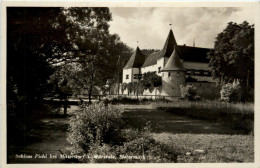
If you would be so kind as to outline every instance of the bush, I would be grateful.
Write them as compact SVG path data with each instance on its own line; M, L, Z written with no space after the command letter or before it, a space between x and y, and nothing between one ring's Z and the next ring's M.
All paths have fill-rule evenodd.
M81 162L104 163L137 162L177 162L177 155L176 151L163 144L158 143L152 138L149 125L144 128L139 130L125 129L121 112L123 111L109 104L105 105L102 103L97 104L93 104L89 106L82 106L74 116L70 118L70 122L67 141L72 145L71 154L76 155L85 156L77 160Z
M137 156L140 158L136 159L124 159L124 162L148 162L152 163L167 162L177 162L177 157L179 153L176 149L171 148L168 146L164 144L155 141L152 137L150 130L150 126L149 125L144 128L144 129L139 131L135 130L127 130L125 131L127 140L120 149L120 153L121 155L130 156Z
M70 118L70 123L68 131L68 136L67 140L72 146L72 154L84 154L88 153L91 146L95 144L100 145L103 143L108 144L118 144L122 141L121 132L121 128L123 124L121 115L122 111L118 108L116 108L109 104L107 105L100 103L98 104L93 104L89 106L83 106L77 111L75 115Z
M167 145L156 142L152 137L149 129L146 127L141 130L137 130L127 129L122 131L126 140L122 145L114 145L116 146L106 144L96 145L91 146L88 155L91 156L102 156L98 158L89 157L91 158L85 158L84 162L101 163L113 163L111 162L118 163L145 163L150 162L154 163L159 162L177 162L177 153L172 149L167 146ZM107 158L102 157L104 156L110 156L114 157L113 159Z
M200 98L198 97L196 91L196 87L195 87L192 85L188 85L184 86L182 85L180 86L181 92L181 96L183 99L190 100L196 100Z
M238 81L234 81L231 85L231 83L228 83L222 86L222 88L220 92L221 96L221 100L223 101L232 102L237 102L241 100L241 92L242 94L240 84Z

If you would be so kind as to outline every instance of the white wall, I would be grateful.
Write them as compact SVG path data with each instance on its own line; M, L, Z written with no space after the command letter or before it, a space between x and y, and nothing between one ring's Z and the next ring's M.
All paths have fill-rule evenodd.
M139 68L132 68L128 69L123 69L123 81L122 79L123 83L137 82L138 80L139 79L134 79L134 74L139 74ZM129 75L129 78L127 79L126 80L126 75Z
M143 74L149 72L153 72L158 71L158 68L156 64L154 65L149 66L142 68L141 69L141 73Z
M134 74L138 74L137 75L141 72L139 72L139 68L132 68L132 82L138 82L139 81L137 77L137 79L134 79Z
M132 78L132 69L131 68L129 69L123 69L123 77L122 75L123 81L122 79L123 83L130 83ZM126 80L126 75L129 75L129 78L127 79Z
M166 62L164 57L161 58L157 60L157 66L156 64L157 68L156 74L160 76L162 76L162 72L158 73L158 68L161 67L161 71L164 67Z

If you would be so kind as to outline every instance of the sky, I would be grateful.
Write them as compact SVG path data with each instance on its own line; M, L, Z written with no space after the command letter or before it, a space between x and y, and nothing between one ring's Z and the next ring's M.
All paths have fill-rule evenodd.
M183 45L192 46L194 41L196 47L213 48L215 39L220 32L226 27L228 22L242 23L244 20L254 25L254 9L247 7L242 8L240 7L187 7L164 8L136 7L126 7L124 8L114 7L110 9L113 19L110 23L110 32L118 34L123 42L135 49L137 45L137 41L139 41L138 46L142 49L162 49L170 29L172 29L178 45ZM169 25L171 22L172 26Z

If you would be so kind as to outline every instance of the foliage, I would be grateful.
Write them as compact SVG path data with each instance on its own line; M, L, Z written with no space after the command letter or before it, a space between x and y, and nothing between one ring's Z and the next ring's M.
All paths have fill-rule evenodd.
M141 52L145 55L149 55L159 51L161 50L155 49L142 49Z
M170 148L166 145L165 144L156 142L152 136L151 132L151 128L150 127L148 122L147 124L143 129L139 131L130 129L125 131L126 133L126 137L127 141L122 146L120 151L121 155L130 156L138 156L141 158L137 160L131 159L124 159L124 162L141 162L158 163L177 162L177 157L179 153L176 149Z
M73 116L70 118L70 122L67 140L72 145L71 152L73 154L77 154L83 156L88 156L80 159L81 162L155 162L176 162L178 153L174 149L169 149L166 145L158 143L152 138L149 124L142 129L138 130L126 129L124 121L121 114L122 111L114 106L107 104L100 103L98 104L93 104L89 106L83 107ZM102 158L105 156L112 156L114 159ZM128 158L134 156L139 158ZM99 158L94 156L102 156ZM123 155L127 157L122 157Z
M148 88L151 93L155 88L159 88L157 89L161 90L162 82L162 77L158 76L156 73L152 72L146 72L148 73L144 73L142 78L139 82L135 82L125 83L122 85L122 90L125 90L127 88L129 93L133 93L132 92L135 94L138 93L138 95L143 93L145 89L146 91Z
M234 81L231 85L231 83L224 84L222 87L221 92L220 90L221 96L221 100L229 102L237 102L241 100L241 90L240 83L238 81Z
M65 64L76 63L85 68L86 73L81 69L82 74L77 73L79 77L87 73L88 82L83 85L89 85L87 92L90 94L95 83L103 85L106 79L111 77L115 69L119 54L123 61L129 58L131 50L127 45L121 42L119 36L115 34L113 35L109 34L109 22L112 18L111 14L108 8L81 8L73 7L67 8L57 7L53 8L45 7L43 8L39 7L33 8L29 7L11 7L7 9L7 60L7 89L8 102L16 101L16 104L31 104L40 103L47 93L52 91L53 86L49 86L48 79L53 73L53 68L60 69L65 66L72 68L72 65L63 65ZM73 75L66 75L67 80L63 79L58 83L72 80L67 78ZM76 84L81 83L77 80ZM68 69L66 72L71 73ZM61 68L56 67L61 65Z
M72 145L73 149L72 148L72 153L77 154L84 154L88 153L92 145L101 145L102 143L109 144L121 144L121 135L122 119L121 115L122 111L119 109L111 105L106 105L102 103L97 104L93 104L89 106L83 106L75 115L70 118L70 123L68 135L68 142Z
M210 63L209 65L212 71L212 76L216 79L222 84L231 83L235 80L239 80L241 85L242 93L242 99L244 100L248 98L248 92L254 88L254 25L250 25L246 21L241 24L237 24L232 22L228 23L227 27L218 35L215 42L214 49L208 54L210 59Z
M181 97L187 100L194 100L198 99L198 97L196 91L196 87L195 87L192 85L185 85L187 86L180 85L181 93Z
M152 87L157 87L162 85L162 78L155 73L153 72L148 72L143 74L143 78L142 81L145 88L146 89L151 87L154 88Z

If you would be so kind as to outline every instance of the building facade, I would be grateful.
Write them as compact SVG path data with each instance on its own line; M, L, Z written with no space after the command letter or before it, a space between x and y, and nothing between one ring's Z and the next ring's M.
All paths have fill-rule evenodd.
M211 49L205 48L194 47L183 45L184 46L177 45L177 43L172 30L170 30L162 50L151 54L147 56L142 53L138 46L135 51L123 69L123 83L138 82L141 78L144 73L151 72L155 72L157 75L162 77L162 88L160 92L157 91L151 92L144 91L143 95L152 95L156 93L158 95L165 96L180 97L180 85L188 85L186 84L194 85L197 89L198 95L204 97L209 98L209 96L217 96L219 93L219 89L216 84L211 75L209 64L209 60L207 54ZM125 90L123 94L127 93L128 91Z

